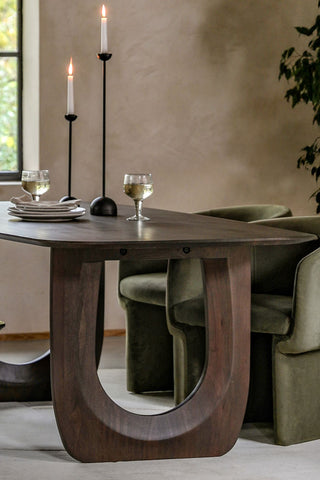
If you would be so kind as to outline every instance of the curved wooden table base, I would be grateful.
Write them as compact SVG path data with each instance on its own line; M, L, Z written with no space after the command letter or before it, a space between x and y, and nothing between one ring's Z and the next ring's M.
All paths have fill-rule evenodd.
M216 258L202 259L207 301L207 365L200 384L184 403L169 412L153 416L138 415L124 410L113 402L104 391L97 376L95 358L95 327L94 320L98 303L101 262L85 263L80 249L71 251L60 249L52 249L51 275L51 339L52 357L51 368L53 401L57 423L64 446L73 457L84 462L215 456L222 455L232 448L240 432L246 404L249 379L250 309L250 251L248 247L233 247L211 250Z
M44 401L51 400L50 369L50 351L48 351L39 357L29 362L21 364L11 364L0 361L0 402L17 401Z
M51 400L50 355L50 350L31 361L20 364L13 364L0 361L0 402L19 401L47 401ZM104 323L104 265L102 262L101 267L101 275L99 281L99 285L98 306L96 314L96 324L95 355L96 369L99 363L103 343Z

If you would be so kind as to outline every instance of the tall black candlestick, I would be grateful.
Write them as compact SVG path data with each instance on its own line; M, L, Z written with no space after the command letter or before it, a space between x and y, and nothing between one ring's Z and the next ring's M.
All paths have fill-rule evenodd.
M92 215L101 216L117 216L117 206L113 200L105 196L106 164L106 62L112 57L112 53L100 53L96 56L103 62L103 117L102 148L102 196L97 198L92 201L90 207L90 211Z
M60 202L64 202L66 201L75 199L75 197L71 196L71 189L72 167L72 122L76 120L77 119L77 115L71 114L67 114L66 116L65 114L65 118L69 123L69 138L68 159L68 195L65 196L60 199Z

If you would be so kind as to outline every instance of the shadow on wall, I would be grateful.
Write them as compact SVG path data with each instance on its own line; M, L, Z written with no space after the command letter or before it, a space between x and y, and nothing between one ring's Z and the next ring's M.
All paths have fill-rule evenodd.
M241 48L244 54L250 58L250 63L252 61L264 64L265 60L263 53L269 54L275 51L281 50L277 41L273 41L270 37L271 32L274 36L279 37L284 27L286 10L288 10L288 6L282 7L277 0L257 2L255 0L238 2L230 1L211 2L206 11L203 24L201 25L200 30L203 51L206 52L214 63L226 63L231 52L236 49L237 53ZM251 56L256 53L258 47L262 55L253 57ZM288 26L290 26L290 19L288 19ZM288 16L293 17L292 12ZM267 45L267 49L263 48Z
M226 1L214 2L208 6L203 22L199 28L199 47L203 59L213 68L213 89L221 91L221 102L219 114L226 130L223 151L227 159L225 166L225 174L230 176L231 188L257 200L257 183L266 188L261 194L260 201L264 198L280 200L281 192L287 197L293 195L296 190L296 161L301 148L313 133L310 127L310 113L306 107L293 113L284 99L285 84L278 81L279 63L282 51L290 44L294 25L306 21L301 17L302 9L296 2L278 2L277 0L258 2L253 0L244 2ZM244 180L249 189L244 193L243 184ZM306 204L308 200L307 186L304 194ZM303 172L299 172L300 178L304 181ZM316 11L315 1L311 7Z

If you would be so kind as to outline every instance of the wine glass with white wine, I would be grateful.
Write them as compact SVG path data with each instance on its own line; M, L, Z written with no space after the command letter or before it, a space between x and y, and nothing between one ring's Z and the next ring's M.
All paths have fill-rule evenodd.
M142 215L142 205L143 201L150 196L153 192L153 182L151 174L124 174L124 185L123 189L124 193L134 200L136 214L126 219L132 221L146 221L151 219Z
M34 201L39 201L41 196L49 190L50 186L49 171L47 170L23 170L22 172L21 181L22 185L22 189L31 195Z

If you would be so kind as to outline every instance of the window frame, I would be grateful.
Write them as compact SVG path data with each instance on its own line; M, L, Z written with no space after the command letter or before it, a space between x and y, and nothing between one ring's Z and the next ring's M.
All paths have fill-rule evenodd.
M23 153L22 130L22 102L23 80L23 61L22 42L23 34L22 30L23 26L23 15L22 4L23 0L17 0L17 51L0 51L0 57L8 58L9 57L17 59L17 103L18 101L17 110L17 136L18 158L17 157L18 165L18 170L14 171L0 171L0 181L15 181L20 180L23 162Z

